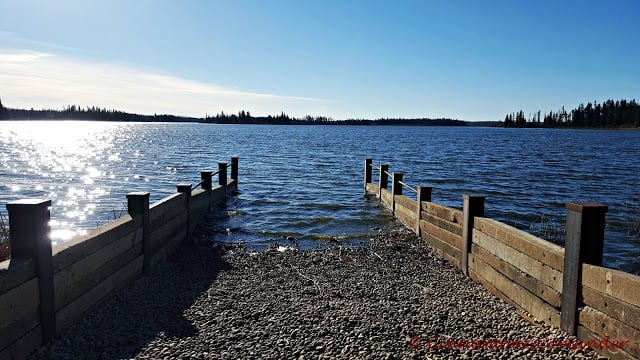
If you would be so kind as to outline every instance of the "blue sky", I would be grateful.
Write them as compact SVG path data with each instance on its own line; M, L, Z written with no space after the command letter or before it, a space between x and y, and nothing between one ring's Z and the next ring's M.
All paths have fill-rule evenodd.
M247 110L256 116L284 112L295 116L324 115L335 119L393 117L447 117L468 120L502 120L506 113L523 109L526 114L612 98L640 99L640 1L520 1L516 0L458 1L300 1L264 1L62 0L56 1L0 0L0 98L6 107L61 108L67 104L92 105L141 113L169 113L192 116Z

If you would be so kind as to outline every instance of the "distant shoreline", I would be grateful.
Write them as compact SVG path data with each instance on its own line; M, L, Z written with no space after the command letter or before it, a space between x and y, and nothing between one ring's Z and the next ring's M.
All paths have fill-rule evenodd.
M356 119L336 120L326 117L315 117L307 116L303 118L291 117L283 113L276 116L251 116L249 112L242 111L237 114L227 114L221 113L214 116L207 116L200 118L163 114L145 115L128 113L120 111L103 109L94 107L88 108L82 108L71 106L64 110L32 110L4 108L4 116L0 120L27 121L61 121L65 120L76 121L164 122L187 123L266 125L354 125L373 126L384 125L417 126L468 126L467 121L443 118L434 119L426 118L406 118Z
M445 118L393 118L336 120L326 117L313 117L295 118L282 113L276 116L252 116L247 112L242 111L238 114L227 114L221 113L214 116L206 116L202 118L164 114L145 115L129 113L115 110L107 110L94 107L88 108L82 108L71 106L64 110L53 110L49 109L35 110L4 108L0 109L0 121L88 121L111 122L184 123L198 123L224 125L295 125L356 126L435 126L517 128L540 129L564 129L601 130L640 130L640 126L634 127L629 125L617 127L586 127L570 126L563 124L565 126L547 126L527 122L525 126L505 126L504 121L467 121Z

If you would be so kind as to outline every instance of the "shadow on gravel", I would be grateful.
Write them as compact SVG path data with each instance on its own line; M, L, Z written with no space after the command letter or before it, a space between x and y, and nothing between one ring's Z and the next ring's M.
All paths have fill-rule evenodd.
M191 306L201 296L207 296L207 291L221 272L232 268L222 257L225 248L184 243L161 265L153 269L151 274L135 281L132 285L120 290L110 299L66 332L51 345L41 348L34 353L32 358L62 359L112 359L133 358L148 344L155 338L183 338L197 335L198 330L186 317Z

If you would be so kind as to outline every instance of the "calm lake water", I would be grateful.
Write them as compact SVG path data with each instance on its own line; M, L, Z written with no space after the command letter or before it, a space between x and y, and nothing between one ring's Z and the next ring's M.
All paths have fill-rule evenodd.
M541 224L559 231L565 222L565 202L596 201L609 206L605 244L605 265L640 274L640 239L628 234L640 217L640 131L587 131L581 130L418 127L276 126L141 123L69 122L0 122L0 211L6 215L4 204L21 198L34 197L52 199L52 237L55 242L63 241L126 213L126 193L132 191L150 191L152 203L172 193L178 183L198 183L200 170L217 170L217 161L228 161L232 155L240 158L240 196L231 200L214 241L241 242L258 248L275 241L286 243L281 237L295 236L304 247L324 246L331 236L358 243L390 223L390 215L378 207L377 200L363 197L363 165L365 157L372 157L375 164L388 163L391 171L403 171L406 184L433 186L433 201L461 209L463 193L486 194L485 214L530 231L541 230Z

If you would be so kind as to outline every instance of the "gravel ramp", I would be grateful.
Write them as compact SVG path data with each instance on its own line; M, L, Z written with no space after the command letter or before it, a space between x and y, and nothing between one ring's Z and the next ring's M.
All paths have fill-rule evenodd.
M194 237L196 243L184 245L148 276L117 292L112 298L66 332L51 345L40 348L32 355L33 359L314 359L322 358L363 359L537 359L600 358L590 349L571 349L559 342L576 340L560 331L536 322L532 318L500 300L447 263L412 233L401 228L380 234L367 245L357 248L345 248L335 244L324 250L280 250L275 246L261 253L252 252L239 245L209 244L213 229L205 225L198 228ZM501 348L490 348L498 342L502 342Z

